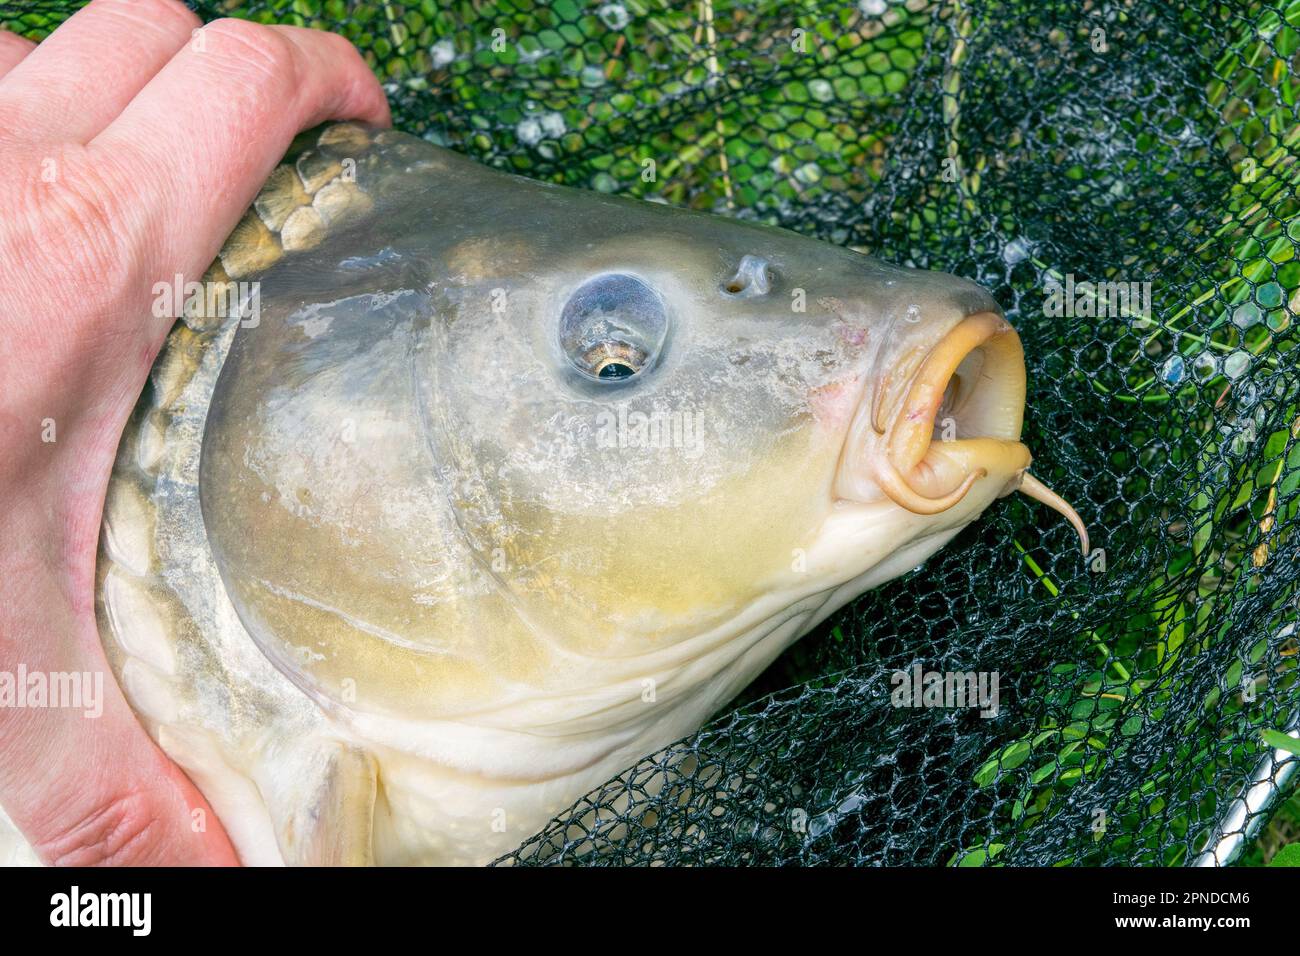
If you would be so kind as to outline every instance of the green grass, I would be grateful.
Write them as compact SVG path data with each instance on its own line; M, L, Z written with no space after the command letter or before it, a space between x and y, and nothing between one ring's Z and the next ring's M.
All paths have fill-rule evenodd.
M981 788L1026 765L1034 772L1013 774L1019 790L1009 811L1008 832L1036 824L1060 806L1058 798L1080 779L1102 772L1106 762L1123 756L1132 739L1180 688L1170 676L1179 657L1202 652L1220 631L1211 615L1221 610L1224 588L1237 585L1245 595L1253 590L1241 571L1268 566L1266 545L1249 550L1223 541L1253 536L1243 525L1294 529L1300 483L1300 409L1292 393L1283 420L1295 423L1267 435L1263 459L1245 460L1236 472L1213 480L1201 472L1189 488L1195 515L1191 545L1124 601L1134 614L1068 640L1068 647L1086 649L1094 665L1076 686L1075 698L1055 708L1078 716L1078 720L1047 723L989 755L973 780ZM1300 225L1295 202L1300 180L1294 149L1300 138L1295 112L1300 79L1292 70L1300 25L1300 3L1288 2L1264 13L1224 49L1206 93L1240 144L1236 164L1241 176L1223 210L1222 225L1198 251L1226 238L1233 243L1231 257L1215 263L1189 291L1186 303L1167 318L1150 322L1120 388L1109 388L1096 377L1085 377L1090 385L1117 402L1169 403L1251 382L1224 374L1232 366L1201 357L1216 354L1255 369L1294 360L1298 338L1293 316L1300 306L1300 269L1295 260ZM1158 797L1183 768L1173 766L1149 779L1113 812L1137 844L1171 824ZM1292 794L1241 860L1257 866L1300 835L1296 825L1300 798ZM1204 435L1201 462L1218 460L1221 447L1214 408L1209 408L1198 426ZM1222 576L1205 575L1189 590L1178 572L1200 560L1213 545ZM1293 639L1272 688L1298 701ZM1220 748L1192 736L1176 763L1187 766L1210 762ZM1209 696L1204 704L1249 723L1240 695ZM1061 590L1017 541L1027 570L1041 582L1047 599L1058 600ZM1006 832L953 857L963 865L986 861L988 848L1006 844ZM1158 350L1163 370L1192 369L1197 361L1208 373L1199 377L1152 374L1146 357ZM1273 730L1252 749L1262 755L1287 738ZM1244 670L1239 663L1224 678L1228 688L1239 684ZM1235 514L1239 528L1216 538L1211 530L1231 525ZM1262 635L1250 663L1261 664L1265 642ZM1053 263L1033 260L1045 273L1060 276ZM1202 313L1208 308L1218 310L1206 328ZM1181 849L1164 863L1185 863ZM1249 309L1249 326L1233 319ZM1264 109L1252 108L1261 98L1272 104ZM1075 670L1073 661L1060 669L1067 674Z

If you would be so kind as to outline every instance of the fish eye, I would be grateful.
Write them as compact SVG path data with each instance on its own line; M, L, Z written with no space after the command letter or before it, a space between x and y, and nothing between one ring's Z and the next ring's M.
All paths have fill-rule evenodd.
M627 274L607 274L588 280L572 294L563 309L559 323L559 345L571 364L587 378L606 383L628 380L642 373L654 363L666 338L668 322L665 306L657 292L641 279Z

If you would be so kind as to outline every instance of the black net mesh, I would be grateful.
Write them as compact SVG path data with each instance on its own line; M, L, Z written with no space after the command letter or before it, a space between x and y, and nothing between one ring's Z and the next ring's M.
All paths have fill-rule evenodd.
M1295 675L1300 437L1297 89L1300 3L996 0L833 3L477 0L367 3L350 0L199 1L205 19L229 14L333 29L357 43L386 84L398 127L528 176L771 222L902 263L962 273L993 291L1022 335L1030 367L1026 441L1037 453L1035 471L1082 512L1098 550L1084 563L1065 523L1021 500L1005 499L923 568L862 597L792 649L708 727L590 794L508 858L511 863L1187 864L1226 836L1254 831L1278 801L1240 799L1252 782L1288 775L1300 702ZM998 672L1002 697L998 713L893 706L897 673ZM75 0L0 1L0 25L39 38L78 5Z

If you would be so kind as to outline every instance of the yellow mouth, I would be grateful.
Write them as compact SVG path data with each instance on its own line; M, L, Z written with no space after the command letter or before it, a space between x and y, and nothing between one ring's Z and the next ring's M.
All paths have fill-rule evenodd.
M1085 556L1090 548L1086 529L1076 510L1027 472L1033 456L1019 440L1025 399L1024 353L1017 333L999 314L983 312L965 318L925 354L894 409L886 407L888 383L885 378L875 384L869 417L874 435L868 437L864 463L879 490L897 505L918 515L937 515L959 504L977 482L989 476L1010 476L1000 495L1018 490L1063 514L1077 530Z

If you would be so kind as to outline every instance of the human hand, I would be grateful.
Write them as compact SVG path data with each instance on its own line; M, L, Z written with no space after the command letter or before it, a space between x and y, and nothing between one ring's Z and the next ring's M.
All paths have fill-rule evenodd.
M0 279L0 673L104 673L102 713L92 720L82 709L22 708L0 703L0 803L47 864L219 864L238 860L199 791L144 733L108 671L96 628L94 597L96 552L106 487L119 439L171 323L150 314L155 282L199 278L297 132L332 118L389 124L383 91L355 49L340 37L305 29L220 20L205 26L177 0L93 0L38 46L0 32ZM191 826L196 808L206 814L206 832Z

